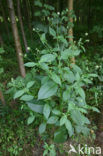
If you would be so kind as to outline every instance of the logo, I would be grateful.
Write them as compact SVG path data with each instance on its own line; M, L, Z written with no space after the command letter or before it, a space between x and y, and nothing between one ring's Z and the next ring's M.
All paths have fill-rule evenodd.
M81 144L78 145L76 150L74 146L70 144L70 151L69 149L68 154L71 154L73 151L73 153L77 153L81 155L88 154L89 155L93 154L91 155L101 155L102 151L101 153L101 147L87 147L89 146L85 144L84 146L81 146Z
M74 145L73 147L70 143L70 148L71 148L68 153L75 152L73 153L77 153L77 152L74 147Z

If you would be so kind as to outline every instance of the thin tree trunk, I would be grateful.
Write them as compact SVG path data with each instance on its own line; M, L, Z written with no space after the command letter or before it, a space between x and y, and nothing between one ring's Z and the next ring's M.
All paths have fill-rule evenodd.
M20 41L20 40L17 27L15 16L14 6L13 5L13 1L12 0L8 0L8 4L10 12L10 16L12 27L13 34L15 42L16 49L18 60L20 71L22 77L25 77L25 71L23 59L23 55L21 46Z
M73 0L68 0L68 9L69 13L68 11L69 19L69 21L72 25L73 23L73 18L71 17L73 9ZM69 28L68 32L69 38L69 43L72 44L73 42L73 28L71 28L73 27ZM71 59L72 63L75 63L75 58L74 57Z
M25 50L28 54L28 51L29 53L28 48L26 37L25 35L23 23L21 13L20 4L20 0L17 0L17 7L18 15L20 23L20 26L22 34L24 44Z
M32 38L32 31L31 18L30 9L30 5L28 0L25 0L26 7L27 11L26 9L27 15L28 20L27 18L28 22L28 25L30 33L31 40Z
M1 90L0 91L0 98L3 105L7 104L5 102L4 96Z

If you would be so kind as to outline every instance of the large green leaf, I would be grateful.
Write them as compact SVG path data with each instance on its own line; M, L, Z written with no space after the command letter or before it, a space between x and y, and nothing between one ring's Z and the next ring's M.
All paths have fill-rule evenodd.
M58 121L58 117L56 116L52 116L48 119L47 123L50 124L54 124Z
M35 120L35 116L30 116L27 121L28 126L29 125Z
M64 125L65 124L67 120L67 116L65 115L61 117L60 122L60 126Z
M64 143L67 139L66 129L62 128L60 129L54 133L54 142L59 143Z
M23 64L27 67L33 67L37 64L33 62L30 62Z
M33 81L31 81L27 83L27 88L31 88L34 84L36 82Z
M66 79L69 83L73 83L75 79L75 77L72 71L68 72L65 72L63 76L64 78L65 81Z
M45 104L43 111L43 113L46 119L48 119L48 118L50 114L50 106L47 104Z
M15 99L23 95L24 94L24 90L20 90L16 92L14 96L14 100Z
M58 84L61 85L61 80L59 76L57 74L53 73L51 75L52 80Z
M51 81L47 81L44 85L42 85L38 93L38 99L45 99L50 97L56 94L58 87L55 83Z
M68 131L70 138L74 133L74 132L71 122L67 119L65 123L66 128Z
M40 63L43 62L51 62L55 60L56 56L52 54L45 54L47 55L43 55L40 59Z
M24 95L19 99L25 101L29 101L33 100L34 96L30 95Z
M29 108L33 111L38 113L43 114L43 111L44 105L40 104L38 100L38 102L36 101L32 101L30 102L26 102Z
M44 122L45 123L41 123L39 127L39 133L41 134L45 132L46 128L46 123Z
M71 113L71 117L74 122L78 125L82 125L82 113L81 115L80 111L76 110L72 110Z
M56 37L56 33L54 29L50 27L49 26L49 31L52 36Z
M80 96L85 100L85 93L83 89L82 88L78 88L78 90L77 90Z

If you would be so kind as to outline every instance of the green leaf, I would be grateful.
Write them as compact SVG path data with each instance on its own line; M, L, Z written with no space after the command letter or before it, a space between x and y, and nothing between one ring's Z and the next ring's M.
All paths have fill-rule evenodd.
M55 30L50 27L49 26L49 31L52 36L56 37L56 33Z
M61 52L61 59L66 60L67 60L70 55L71 57L72 51L73 50L67 49Z
M0 48L0 54L3 54L5 52L3 48Z
M14 96L14 100L15 99L23 95L24 94L24 90L20 90L16 92Z
M45 63L40 63L41 68L46 71L50 70L49 69L49 66Z
M45 33L43 33L40 38L43 44L46 42L46 37Z
M59 110L55 109L54 110L53 108L52 113L56 115L60 115L61 113Z
M60 77L56 74L55 73L51 73L51 79L58 84L61 85L61 81Z
M68 131L70 138L74 133L74 132L71 122L67 119L65 123L66 128Z
M65 124L67 120L67 115L66 117L65 115L61 117L60 122L60 126L61 126Z
M52 116L48 119L47 123L50 124L54 124L58 121L58 117L56 116Z
M64 143L67 139L67 137L66 130L62 128L63 129L61 129L54 133L54 142L59 143Z
M63 76L65 80L66 80L70 83L73 83L75 79L75 77L72 71L68 72L65 72Z
M33 86L35 82L33 81L31 81L27 83L27 87L28 89L32 87Z
M39 1L35 1L35 5L39 7L42 7L42 3Z
M90 123L89 119L82 114L82 125L85 124L90 124Z
M24 95L19 99L25 101L29 101L33 100L34 96L30 95Z
M40 59L40 63L43 62L51 62L55 60L56 56L52 54L45 54L47 55L43 55Z
M41 123L39 127L39 133L41 134L45 132L46 128L46 123Z
M78 81L80 81L80 76L78 72L77 72L75 76L75 80Z
M35 120L35 116L30 116L27 121L28 126L29 125Z
M77 90L80 96L85 100L85 93L83 89L82 88L78 88L78 90Z
M92 107L92 110L98 113L100 113L99 109L95 107Z
M82 71L79 66L78 66L75 64L71 64L71 66L76 73L77 71L80 75L82 72Z
M73 110L69 113L71 113L71 117L74 122L78 125L82 125L82 113L81 115L80 111L76 110Z
M29 63L25 63L24 66L29 67L33 67L37 64L33 62L27 62Z
M46 119L48 119L48 118L50 114L50 106L47 104L45 104L43 111L43 113Z
M70 91L71 89L70 88L68 89L63 92L63 99L64 101L68 101L68 100L70 97Z
M45 99L50 97L56 94L58 87L54 82L50 81L47 82L43 85L41 87L38 93L38 99Z
M33 111L37 113L43 114L43 110L44 106L39 104L38 102L38 104L35 102L33 103L31 102L27 102L28 107ZM37 104L33 104L35 103Z

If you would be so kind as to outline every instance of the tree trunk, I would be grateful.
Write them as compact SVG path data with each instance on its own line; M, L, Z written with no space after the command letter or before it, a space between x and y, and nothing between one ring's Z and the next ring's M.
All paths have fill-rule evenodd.
M4 96L1 90L0 91L0 99L3 105L7 104L5 102Z
M31 13L29 1L27 0L25 0L26 10L27 8L26 13L27 11L27 15L26 18L27 16L29 30L31 39L32 39L32 29L31 20L31 16L30 11Z
M68 0L68 9L69 21L71 24L72 26L73 22L73 18L70 16L72 16L73 6L73 0ZM68 31L68 35L70 36L69 39L69 43L72 44L73 42L73 28L71 26ZM72 63L75 63L75 59L74 56L71 60Z
M21 13L20 4L20 0L17 0L17 8L18 14L20 25L21 30L24 44L25 50L28 54L28 51L29 53L28 48L26 37L25 35L23 23Z
M16 22L14 9L13 2L12 0L8 0L8 4L10 12L10 16L12 27L13 34L15 42L16 49L18 60L20 71L22 77L25 77L25 71L23 59L23 55L21 46L20 41L20 40L19 36Z

